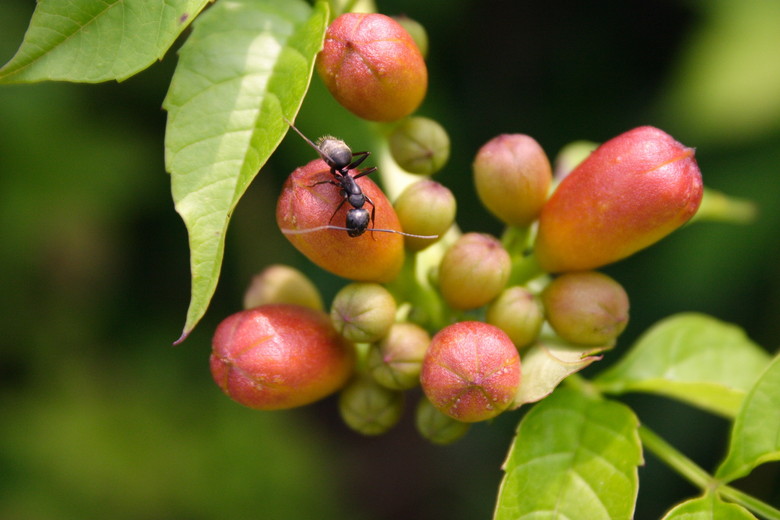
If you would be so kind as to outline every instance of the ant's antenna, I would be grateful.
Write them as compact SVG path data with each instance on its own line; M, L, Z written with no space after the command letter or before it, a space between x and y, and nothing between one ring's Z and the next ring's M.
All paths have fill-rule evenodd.
M313 148L322 156L322 152L319 146L318 146L301 132L295 125L284 116L282 116L285 122Z
M331 229L333 230L350 231L349 228L332 225L324 225L311 228L297 230L289 229L281 229L282 233L288 235L306 234L313 232ZM434 239L438 238L438 235L419 235L407 233L390 229L372 229L371 232L382 232L393 233L413 238L428 239Z

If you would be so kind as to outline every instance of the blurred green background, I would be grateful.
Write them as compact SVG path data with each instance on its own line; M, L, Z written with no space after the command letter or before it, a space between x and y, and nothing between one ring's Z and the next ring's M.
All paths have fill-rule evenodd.
M313 156L297 136L288 137L239 205L231 224L221 283L207 317L181 347L171 347L183 325L189 294L188 250L184 226L173 209L163 161L164 113L160 107L176 61L173 51L162 62L126 82L95 85L46 84L0 87L0 220L2 224L0 362L0 519L112 518L117 519L309 519L474 519L491 517L503 460L519 416L516 412L476 427L456 446L434 447L417 438L408 409L404 422L384 437L367 439L350 432L339 422L333 398L302 410L266 414L242 408L221 394L207 372L211 332L222 318L239 309L242 293L252 274L271 263L284 262L309 271L329 298L343 282L314 269L284 241L273 220L274 199L287 173ZM592 3L566 0L539 2L378 0L382 13L408 15L425 24L430 36L430 91L420 113L438 119L450 132L454 151L447 168L436 177L455 191L459 205L458 223L464 230L500 233L500 225L478 204L470 176L470 161L481 144L501 132L532 134L552 156L572 139L603 141L635 126L652 123L695 148L707 186L756 201L761 211L758 221L748 226L703 223L687 227L656 246L605 270L624 284L632 300L632 321L618 348L625 348L653 322L678 311L702 311L743 326L755 341L774 352L780 334L780 240L780 2L773 0L720 0ZM727 442L727 422L659 398L627 397L643 421L708 469L718 462ZM357 151L367 147L365 127L329 98L316 77L298 121L311 138L328 132L346 139ZM636 519L654 518L693 489L646 453ZM21 41L34 5L28 0L4 0L0 4L0 62L9 60ZM740 486L777 505L780 501L778 464L760 468Z

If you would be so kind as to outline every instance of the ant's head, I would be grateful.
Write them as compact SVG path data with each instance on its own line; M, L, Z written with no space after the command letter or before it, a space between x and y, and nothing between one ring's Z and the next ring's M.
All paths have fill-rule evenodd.
M317 149L324 161L332 168L338 171L342 170L352 162L352 153L350 148L344 141L331 136L323 136L317 142Z
M367 209L362 208L360 209L351 209L347 212L346 219L346 227L349 237L356 237L362 235L366 230L370 221L370 215Z

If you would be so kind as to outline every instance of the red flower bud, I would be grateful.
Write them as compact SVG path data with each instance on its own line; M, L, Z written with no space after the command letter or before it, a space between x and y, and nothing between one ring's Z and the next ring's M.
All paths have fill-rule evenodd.
M326 313L295 305L273 304L242 311L228 317L218 326L213 338L210 365L213 378L225 393L240 404L259 410L287 409L312 403L336 391L344 385L352 372L355 360L354 345L336 333Z
M370 222L367 231L358 237L350 237L346 230L330 229L320 229L310 232L306 231L328 225L345 226L347 211L353 208L347 202L333 215L343 200L340 188L329 183L315 184L333 178L325 161L318 159L294 171L285 183L276 208L277 222L283 233L293 231L297 234L284 234L294 246L317 265L335 274L352 280L363 281L389 282L395 278L402 267L404 256L403 236L396 233L372 232L371 228L401 230L398 218L391 204L376 184L365 176L355 180L365 195L371 199L375 206L375 219ZM367 201L364 206L370 213L373 207Z
M427 89L427 69L421 53L413 39L403 27L391 18L381 14L347 13L338 17L327 30L323 49L318 56L316 64L319 75L335 99L346 108L360 117L374 121L396 121L414 112L423 100Z
M703 187L700 171L694 157L694 150L683 145L661 130L647 126L634 129L608 141L597 149L564 179L542 209L536 246L536 254L541 266L549 272L557 272L592 269L624 258L656 242L682 225L694 215L702 199Z
M500 328L480 322L459 322L441 329L434 337L424 359L421 376L421 384L428 399L442 412L463 422L474 422L489 419L501 413L511 404L519 387L521 378L520 357L510 338Z

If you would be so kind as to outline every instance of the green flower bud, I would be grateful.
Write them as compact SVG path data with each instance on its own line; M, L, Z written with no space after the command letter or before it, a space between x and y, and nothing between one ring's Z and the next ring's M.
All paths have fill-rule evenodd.
M447 232L454 222L456 211L456 199L449 189L437 182L428 179L424 179L410 185L403 191L395 202L394 207L404 232L426 236L436 236L440 238ZM412 237L404 237L405 247L412 251L419 251L435 243L439 239L427 239Z
M597 143L582 140L572 142L564 146L559 152L554 161L553 176L556 181L560 181L564 178L584 160L598 147Z
M584 271L563 274L555 279L546 287L541 296L548 322L560 337L572 343L588 345L611 345L625 328L628 322L629 301L626 292L618 282L606 275L595 271Z
M503 291L499 297L488 306L486 316L487 322L500 328L509 335L516 347L520 349L529 345L535 341L538 336L544 321L544 314L541 305L532 292L522 286L514 286Z
M421 327L412 323L394 323L390 329L387 335L371 347L369 351L367 364L370 375L380 384L388 388L396 390L403 390L412 388L418 385L422 362L431 340L429 334Z
M442 295L447 303L453 308L463 310L476 308L487 304L501 293L509 278L511 267L510 257L499 241L490 235L477 233L468 233L461 236L445 254L442 259L439 271L439 284Z
M429 45L429 42L427 32L421 23L405 15L391 17L408 32L413 39L421 53L423 58L427 57Z
M257 307L233 314L221 322L214 333L210 363L211 372L215 381L228 396L237 402L248 407L261 410L287 409L311 403L331 394L343 386L352 373L355 362L354 346L335 331L325 313L296 305L276 304Z
M548 159L543 149L533 138L522 134L504 134L493 139L484 145L478 152L473 165L474 176L477 193L484 206L505 223L515 226L526 226L536 220L547 198L552 178L552 170Z
M450 152L450 141L447 133L441 125L432 119L421 117L412 117L405 120L396 127L390 135L389 140L390 151L395 162L403 169L413 174L431 175L439 171L447 162Z
M243 303L245 309L267 304L282 303L298 305L317 310L323 310L323 303L317 287L301 271L285 265L277 264L268 267L253 277L250 285L245 293Z
M379 340L387 334L395 320L396 306L395 300L388 290L379 284L371 283L353 283L344 287L336 294L331 307L331 319L337 331L349 340L360 343L373 342Z
M520 357L510 338L500 328L481 322L469 321L456 323L440 330L433 338L424 360L421 376L421 383L424 393L438 410L455 419L466 422L475 422L489 419L501 413L512 403L521 381Z
M454 419L438 410L427 398L423 397L418 403L415 416L415 422L417 429L423 437L432 442L441 445L450 444L458 440L466 434L470 428L470 424Z
M402 414L404 402L404 397L403 393L391 390L380 385L366 377L357 377L341 391L339 398L339 410L343 421L353 430L366 435L378 435L384 433L395 425L399 420Z

